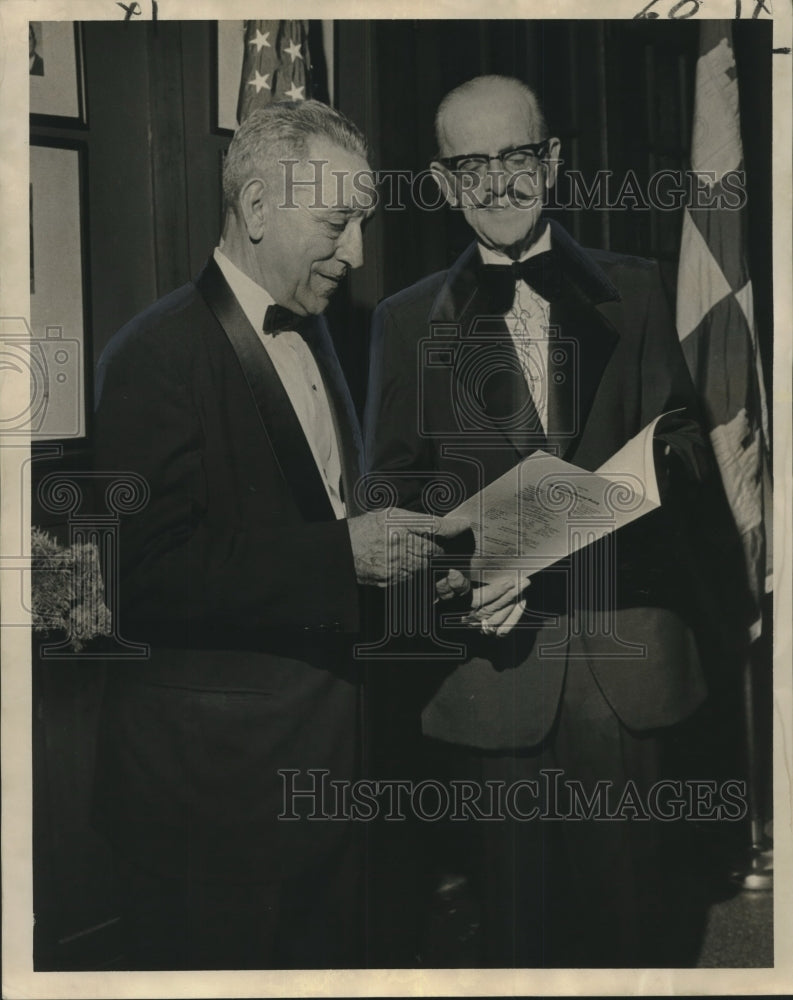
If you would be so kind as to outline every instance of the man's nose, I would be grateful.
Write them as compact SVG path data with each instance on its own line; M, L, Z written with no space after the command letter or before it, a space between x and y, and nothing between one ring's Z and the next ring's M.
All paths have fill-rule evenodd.
M335 255L337 259L345 263L350 270L360 267L363 263L363 240L360 222L351 222L346 228L337 246Z
M487 171L484 178L485 190L494 197L503 197L506 192L508 177L503 167L499 164L498 166L491 166Z

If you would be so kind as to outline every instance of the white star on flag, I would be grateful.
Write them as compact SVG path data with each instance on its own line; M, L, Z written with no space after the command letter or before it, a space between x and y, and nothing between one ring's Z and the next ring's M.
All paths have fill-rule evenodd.
M299 20L245 20L244 25L244 41L240 74L240 91L237 106L237 119L241 124L252 110L268 106L272 101L291 100L299 104L312 98L311 63L311 52L308 35L310 22Z
M284 48L284 51L289 54L293 62L297 59L302 59L301 49L300 45L293 41L290 41L290 44Z
M262 50L265 47L271 47L269 40L270 32L262 33L261 31L257 30L256 36L248 43L251 45L255 45L257 52Z
M270 74L261 75L258 71L254 71L254 76L248 82L248 86L254 86L256 89L256 93L260 93L262 89L270 90L271 88L269 81Z

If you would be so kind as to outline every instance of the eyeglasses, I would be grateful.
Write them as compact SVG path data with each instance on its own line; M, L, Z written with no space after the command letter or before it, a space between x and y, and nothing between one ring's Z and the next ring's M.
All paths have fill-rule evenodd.
M486 175L491 161L497 161L505 171L513 173L522 170L536 170L542 160L547 155L549 140L546 139L538 143L531 143L520 146L505 149L494 155L481 154L477 153L444 158L439 158L439 162L452 172L463 173L475 173L482 177Z

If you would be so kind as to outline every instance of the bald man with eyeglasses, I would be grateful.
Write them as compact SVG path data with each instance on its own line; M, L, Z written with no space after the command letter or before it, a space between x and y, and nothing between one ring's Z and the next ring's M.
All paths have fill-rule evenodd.
M467 81L444 98L436 115L438 154L431 168L452 209L461 211L477 238L452 266L383 301L374 315L366 432L369 469L392 480L402 507L423 509L431 481L457 483L464 497L471 496L539 448L584 469L595 470L662 412L681 410L679 421L655 443L662 508L533 577L509 585L455 568L437 582L438 608L465 612L468 623L439 634L466 647L458 663L437 666L421 711L422 774L472 782L474 788L522 786L521 814L465 824L461 857L483 918L481 963L496 966L637 966L668 962L662 925L663 887L658 818L579 819L581 800L571 801L570 782L591 801L607 787L616 798L634 789L643 803L660 777L665 744L707 698L703 657L715 651L716 620L705 622L703 596L718 593L709 570L718 565L699 526L703 498L715 493L714 518L724 513L706 439L697 422L698 405L656 267L652 261L583 248L543 212L560 163L560 140L549 134L537 97L524 83L492 75Z

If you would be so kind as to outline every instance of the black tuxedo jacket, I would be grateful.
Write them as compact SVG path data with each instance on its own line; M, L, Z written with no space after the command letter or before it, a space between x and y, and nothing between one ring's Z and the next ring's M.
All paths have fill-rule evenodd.
M109 663L96 809L103 826L126 854L160 872L270 879L309 864L335 843L344 824L277 821L284 786L277 770L329 769L332 777L349 778L356 772L358 679L350 652L351 633L358 629L359 597L346 521L336 520L298 419L266 352L212 259L197 279L166 297L122 328L104 351L98 367L95 464L101 471L134 471L145 478L151 495L145 508L121 524L120 630L125 637L150 643L148 660ZM345 494L350 514L360 462L359 434L350 397L323 320L317 318L305 332L326 386L341 451ZM293 780L300 789L312 780L302 773Z
M654 263L641 259L581 249L562 228L552 222L552 245L562 268L561 296L551 306L547 375L548 435L539 438L536 413L502 315L512 299L497 308L484 280L475 244L447 271L434 275L382 302L375 313L366 430L369 470L392 478L401 505L423 507L432 495L463 499L495 479L539 445L584 469L595 470L660 413L683 407L688 418L697 416L697 401ZM632 730L645 731L674 723L692 712L706 694L700 655L712 640L721 610L709 573L713 556L701 531L705 492L716 490L716 513L707 514L729 531L729 517L713 477L707 443L694 420L688 419L665 438L672 447L671 482L662 508L533 578L527 593L528 613L506 639L457 630L452 638L466 642L467 655L452 671L439 671L423 710L424 733L441 739L493 750L535 746L548 733L557 712L566 670L590 667L615 713Z

